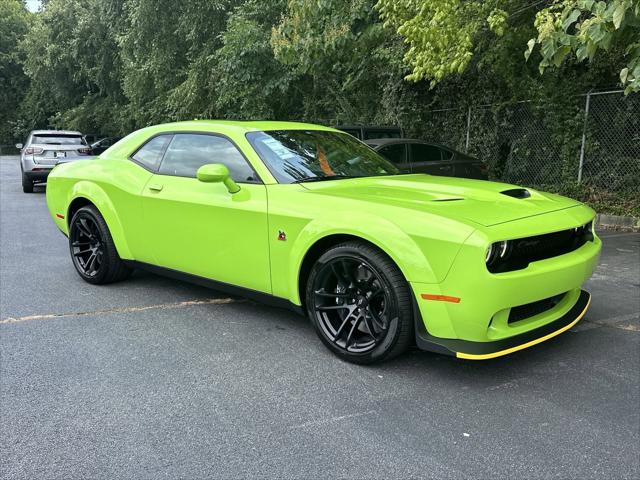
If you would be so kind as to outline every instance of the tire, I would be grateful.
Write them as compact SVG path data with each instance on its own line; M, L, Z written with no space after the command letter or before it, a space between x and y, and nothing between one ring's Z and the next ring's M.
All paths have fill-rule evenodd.
M375 247L364 242L353 241L334 246L321 255L312 268L307 281L305 297L307 314L322 342L334 353L342 359L356 364L369 364L392 358L406 351L414 340L414 325L412 299L410 288L399 268L386 254Z
M33 193L34 186L32 181L23 173L22 174L22 188L24 193Z
M81 208L74 214L70 224L69 235L69 246L73 264L81 278L91 284L106 284L116 282L127 278L132 270L120 259L106 223L99 211L92 204Z

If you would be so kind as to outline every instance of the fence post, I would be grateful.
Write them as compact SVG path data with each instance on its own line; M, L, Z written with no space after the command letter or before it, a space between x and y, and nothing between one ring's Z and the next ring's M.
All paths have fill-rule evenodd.
M467 127L466 138L465 149L465 153L469 153L468 152L470 137L470 132L471 112L471 106L469 106L467 118Z
M578 184L581 183L584 163L584 158L586 138L586 133L588 118L590 102L591 90L586 94L585 113L583 129L580 154L579 163L578 176L577 180Z

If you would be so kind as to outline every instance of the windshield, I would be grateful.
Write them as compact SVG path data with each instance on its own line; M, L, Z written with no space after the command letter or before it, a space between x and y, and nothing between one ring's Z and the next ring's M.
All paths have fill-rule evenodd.
M246 135L248 140L279 183L327 180L346 178L392 175L400 173L395 167L378 154L348 134L328 131L314 130L281 130L283 131L251 132Z
M33 135L31 143L34 144L40 144L63 145L85 145L84 141L81 136L77 135L44 134L36 134L38 135Z

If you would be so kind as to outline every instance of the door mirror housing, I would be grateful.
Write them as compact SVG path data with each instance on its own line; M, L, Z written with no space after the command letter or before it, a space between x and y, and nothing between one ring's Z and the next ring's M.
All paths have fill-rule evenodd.
M16 149L21 150L23 149L23 145L22 143L18 143L16 144L15 145Z
M197 171L196 176L199 181L206 183L217 183L222 182L230 193L237 193L240 189L239 185L231 178L228 168L222 164L207 164L200 167Z

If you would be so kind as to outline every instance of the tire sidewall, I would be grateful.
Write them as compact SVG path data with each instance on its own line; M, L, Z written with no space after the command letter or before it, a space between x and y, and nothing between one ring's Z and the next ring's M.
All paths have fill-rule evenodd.
M108 273L108 256L106 240L109 233L107 230L105 233L105 224L102 220L99 213L92 206L87 206L79 209L74 215L70 223L69 236L69 247L70 253L74 267L83 280L93 284L99 284L103 282ZM73 249L72 231L76 228L76 222L82 218L89 218L93 220L98 227L101 237L100 241L104 244L103 259L97 274L92 276L87 275L82 271L74 254Z
M359 249L354 246L341 245L327 251L316 261L309 274L305 291L305 300L306 312L315 329L317 334L325 345L333 352L341 358L353 363L366 364L377 362L388 356L398 340L400 329L400 318L396 317L390 321L387 333L381 343L370 351L362 353L348 352L335 344L327 337L319 323L314 307L314 284L317 276L322 268L328 261L343 257L355 258L364 262L376 272L383 281L383 288L393 302L398 315L403 315L399 304L398 293L389 280L383 266L379 264L376 258L367 256Z

